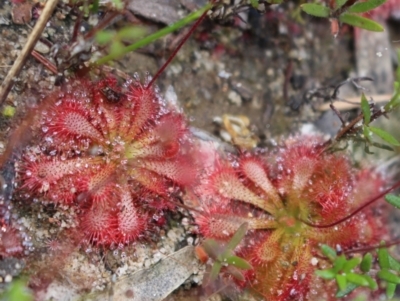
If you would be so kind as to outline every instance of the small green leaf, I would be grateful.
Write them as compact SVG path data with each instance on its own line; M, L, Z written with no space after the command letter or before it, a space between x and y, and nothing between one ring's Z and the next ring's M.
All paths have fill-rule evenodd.
M8 285L4 293L0 295L0 300L13 301L30 301L34 300L34 297L31 291L27 288L26 283L25 281L21 280L16 280L14 281Z
M379 271L378 271L377 275L379 279L392 283L396 284L400 284L400 277L391 272L387 269L383 269Z
M369 145L365 144L364 150L366 153L367 154L375 154L369 150Z
M358 286L359 288L359 286L353 283L349 283L346 288L345 290L342 290L336 293L336 298L341 298L347 295L357 288Z
M397 81L394 82L394 94L389 102L384 106L384 110L387 112L388 112L400 105L400 66L398 66L396 70L396 75ZM400 51L398 51L398 58L400 61Z
M303 11L313 16L319 17L323 17L325 18L329 17L330 13L330 9L327 7L319 4L311 3L305 3L307 4L303 4L300 6Z
M347 261L345 256L344 255L340 255L342 256L337 257L334 262L333 265L333 271L337 272L336 273L342 270L344 266Z
M346 276L341 274L337 274L336 277L336 281L340 290L343 291L346 289L347 285L347 281Z
M394 151L394 149L388 145L375 142L372 142L371 145L375 146L375 147L390 151Z
M203 287L206 287L210 284L211 280L210 278L212 267L211 265L208 265L207 264L206 269L203 276L202 283Z
M384 28L378 23L367 18L362 17L358 15L346 13L340 15L339 20L344 23L349 24L349 25L361 28L371 31L380 32L384 31Z
M231 257L227 257L224 261L225 262L236 267L240 269L248 270L253 268L252 265L245 260L237 256L229 256Z
M370 107L368 101L365 96L363 92L361 98L361 108L363 113L364 119L364 124L367 125L370 123L371 114Z
M357 274L353 273L347 273L346 276L347 281L348 281L357 285L361 286L365 286L365 287L369 286L369 282L364 276L364 275Z
M347 1L348 0L336 0L336 3L335 8L338 9L342 7Z
M212 239L206 239L202 244L202 246L208 256L215 260L220 254L219 255L220 249L220 244L216 241Z
M387 298L391 300L394 296L396 288L397 285L393 283L387 283L386 292L386 294Z
M226 272L231 275L235 278L240 281L245 281L245 278L241 271L233 266L229 266L226 268Z
M381 268L382 269L388 269L390 268L389 259L389 255L387 249L388 248L382 247L378 249L378 259L379 265ZM386 244L383 242L381 242L381 246L383 246Z
M396 271L396 272L400 272L400 263L394 258L390 255L389 256L389 263L390 269Z
M346 273L350 273L354 268L360 264L361 260L361 258L355 257L346 262L343 268L343 272Z
M146 32L145 28L144 27L136 26L128 26L121 29L117 32L117 36L121 39L127 39L132 40L140 38L144 36Z
M258 0L250 0L251 6L254 8L258 8L258 3L259 5Z
M365 139L369 142L371 142L372 133L369 128L368 126L364 125L363 128L363 132Z
M109 49L110 54L114 55L114 56L118 57L123 55L124 47L124 46L121 42L117 41L113 41L110 46L110 51Z
M113 3L116 9L118 9L122 10L124 8L124 4L123 4L122 0L112 0Z
M336 259L337 255L335 250L327 245L323 244L321 247L321 249L322 253L332 261Z
M210 274L209 279L210 283L218 278L218 275L222 267L222 264L219 262L215 261L213 264Z
M334 271L331 269L327 269L325 270L319 270L315 271L315 274L320 277L326 280L334 279L336 275L335 271Z
M282 0L268 0L266 1L270 4L280 4L284 1Z
M15 107L9 105L5 105L3 109L3 116L6 117L13 117L14 115L16 110Z
M392 194L388 194L385 196L385 200L390 204L398 209L400 209L400 197Z
M368 275L363 275L364 278L368 281L369 285L368 285L370 289L374 291L374 290L378 289L378 287L377 282Z
M99 0L93 0L93 2L91 6L91 9L90 9L92 13L97 13L99 8Z
M235 233L231 239L228 243L226 247L227 250L234 250L239 243L241 242L245 235L247 231L248 225L247 221L246 223L244 223L237 229Z
M396 71L396 80L399 84L400 82L400 65L398 65ZM397 53L397 60L399 63L400 59L400 51L398 48ZM395 90L398 91L400 92L399 90Z
M392 135L385 131L379 128L373 127L369 127L370 130L375 134L385 141L392 145L396 146L400 146L400 142L397 141Z
M388 0L369 0L365 2L359 2L350 7L347 11L347 12L352 13L362 13L367 12L381 5L387 1Z
M371 268L372 262L372 254L370 253L366 253L368 254L365 254L361 262L360 267L361 271L363 271L365 273L369 272Z
M112 40L115 35L115 32L107 31L103 31L105 30L97 32L95 38L98 44L103 45L108 43Z

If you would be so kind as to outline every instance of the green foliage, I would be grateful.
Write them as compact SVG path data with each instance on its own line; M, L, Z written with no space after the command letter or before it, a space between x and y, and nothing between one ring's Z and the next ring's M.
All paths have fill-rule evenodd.
M124 8L124 4L122 0L111 0L111 1L114 5L115 8L121 10Z
M166 35L176 31L194 21L198 19L205 12L209 10L213 5L209 3L200 9L190 14L184 18L156 32L150 35L146 36L138 41L133 43L128 46L125 46L121 44L114 46L114 51L96 61L96 65L101 65L107 63L111 61L119 58L123 55L132 51L136 50L149 44L165 36ZM100 37L100 41L104 41L104 36Z
M266 1L270 4L280 4L284 1L282 0L268 0Z
M99 0L95 0L92 2L91 11L93 13L97 13L99 8Z
M385 244L386 243L382 242L381 247L378 251L378 262L381 269L377 274L377 277L382 281L386 281L386 294L389 299L393 298L397 285L400 284L400 262L391 256L386 248L384 248ZM399 209L400 209L400 197L390 194L385 195L385 200L390 204Z
M234 254L234 250L244 237L246 233L248 225L249 224L245 223L240 226L231 239L227 244L223 245L219 242L212 239L206 239L202 244L202 246L207 255L214 260L213 264L210 270L206 271L203 281L203 283L206 287L212 281L216 280L221 271L222 267L225 267L227 273L231 275L235 278L240 281L244 281L245 280L241 270L248 270L254 268L247 261L239 257Z
M385 131L379 128L374 127L370 126L369 129L370 131L379 137L383 140L392 145L396 146L400 146L400 144L392 135Z
M5 105L3 109L3 113L2 111L4 117L13 117L15 114L15 107L9 105Z
M347 1L348 0L336 0L336 4L335 9L338 9L342 7Z
M387 269L383 269L379 271L378 270L377 277L385 281L395 284L400 284L400 277L394 273L393 273Z
M364 125L368 125L370 123L371 117L371 113L370 106L364 94L364 92L361 97L361 108L363 113L364 121Z
M371 0L364 2L360 2L356 3L350 7L347 11L349 13L364 13L376 8L381 5L385 3L388 0Z
M385 199L388 203L397 208L400 209L400 197L398 196L396 196L392 194L389 194L385 196Z
M367 264L369 260L370 255L363 259L356 257L348 259L343 255L337 256L336 252L333 249L326 245L322 245L321 248L322 253L333 263L333 267L330 269L322 270L318 270L314 273L318 276L326 280L331 280L335 279L338 287L337 297L342 297L346 295L358 287L368 287L372 290L376 290L377 286L376 282L368 275L364 273L359 273L355 272L362 262L365 269Z
M337 258L336 251L332 248L327 245L325 245L325 244L321 246L321 250L323 254L331 260L335 260Z
M392 146L400 146L400 142L394 137L389 133L382 129L375 127L370 126L370 123L375 119L385 113L387 113L397 108L400 104L400 67L398 67L396 71L396 80L395 84L394 93L390 101L379 111L371 112L370 105L367 100L364 94L362 94L361 99L361 108L363 116L363 123L362 127L363 137L361 138L365 143L365 149L367 153L371 153L369 150L369 146L373 146L384 149L393 151ZM374 135L377 136L388 144L383 144L375 142L372 139ZM398 58L400 61L400 50L398 53Z
M393 283L388 283L386 289L386 294L387 298L392 299L394 297L396 288L397 285Z
M378 289L377 279L386 289L386 294L388 298L392 298L394 294L397 284L400 284L400 263L389 254L384 242L382 242L376 253L377 265L372 253L366 253L362 258L358 257L354 257L349 259L343 254L338 256L334 250L328 246L324 245L321 246L322 253L332 262L332 268L323 270L317 270L314 274L326 280L335 280L337 284L338 290L335 297L340 298L344 297L354 290L359 287L366 287L373 291Z
M340 15L339 19L342 23L346 23L346 24L364 29L371 31L380 32L384 31L384 28L378 23L370 19L354 14L349 13L345 13Z
M394 93L390 101L384 107L385 112L389 112L396 108L400 105L400 67L399 65L396 71L396 81L394 84ZM400 60L400 51L397 52L398 60L399 62Z
M301 5L302 10L307 13L313 16L319 17L323 17L328 18L330 14L330 10L328 7L318 4L312 3L309 3Z
M0 301L33 301L34 297L32 293L26 286L26 282L22 280L16 280L10 283L10 284L5 291L0 297Z
M72 0L71 3L71 4L76 5L78 5L78 9L84 13L82 14L86 17L87 17L91 14L89 13L97 13L99 9L100 3L100 1L98 0L91 0L93 1L87 0L82 0L84 1L78 0Z
M257 8L259 3L258 4L258 0L250 0L250 3L253 8Z
M371 268L372 264L372 254L370 253L366 253L368 254L365 254L361 262L360 267L361 271L365 273L369 272Z
M336 19L343 23L353 26L365 29L371 31L375 31L379 32L384 30L382 26L378 23L370 19L357 15L357 13L362 13L367 12L381 5L388 0L377 0L359 1L350 7L346 7L347 0L337 0L334 7L331 8L317 3L308 3L301 5L302 10L308 14L317 17Z
M123 43L125 41L130 41L139 39L143 37L146 32L145 28L138 26L128 26L123 28L118 31L110 31L104 30L97 32L95 38L98 44L102 46L109 45L109 54L118 57L122 56L124 53L124 49L125 47Z

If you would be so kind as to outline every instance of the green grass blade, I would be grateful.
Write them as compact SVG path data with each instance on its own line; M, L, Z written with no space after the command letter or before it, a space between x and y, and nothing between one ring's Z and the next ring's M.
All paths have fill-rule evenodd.
M95 63L95 65L101 65L107 63L120 57L125 54L138 49L147 45L163 37L168 34L176 31L181 28L198 19L203 13L211 8L212 4L208 3L207 5L196 11L190 14L184 18L176 22L171 25L164 28L124 48L118 55L110 54L99 59Z

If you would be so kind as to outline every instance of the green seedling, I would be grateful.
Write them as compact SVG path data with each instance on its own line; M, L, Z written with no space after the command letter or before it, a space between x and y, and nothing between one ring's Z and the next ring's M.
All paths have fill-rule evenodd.
M247 231L248 223L243 223L238 229L227 244L223 245L213 239L207 239L202 243L202 247L208 256L213 260L213 264L210 268L206 273L203 280L203 285L206 286L217 279L223 267L225 268L225 272L240 281L244 281L245 279L241 270L249 270L253 268L250 263L243 259L235 255L234 250L237 247L244 237Z
M338 21L345 23L349 25L372 31L380 32L384 30L382 26L378 23L370 19L363 17L358 14L363 13L370 11L386 2L388 0L370 0L363 2L359 1L345 0L335 1L335 5L331 7L326 6L322 4L316 3L308 3L301 5L302 10L308 14L317 17L328 18L332 21L337 21L331 23L337 24Z

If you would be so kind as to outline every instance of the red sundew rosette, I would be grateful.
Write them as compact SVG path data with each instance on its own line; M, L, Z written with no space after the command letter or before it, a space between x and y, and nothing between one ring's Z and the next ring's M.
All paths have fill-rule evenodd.
M199 163L184 117L180 113L167 109L164 101L152 87L148 89L137 80L131 80L120 86L113 77L92 83L84 80L71 80L63 87L46 98L50 103L38 118L38 123L32 127L36 130L38 147L33 156L26 155L19 170L21 189L33 196L45 196L51 202L75 206L82 211L79 220L82 229L87 232L86 240L97 245L123 244L132 242L142 236L155 213L159 215L161 208L170 209L174 207L164 205L170 200L176 200L176 196L196 181ZM152 207L156 200L162 200L163 204ZM121 194L121 186L126 190Z
M260 155L243 154L230 162L220 160L219 165L207 178L205 195L198 191L199 197L202 201L202 213L196 215L199 231L207 238L212 238L226 242L245 221L249 224L247 234L237 249L238 255L252 263L254 270L247 272L247 285L267 300L296 300L307 298L317 300L314 271L316 267L312 264L311 259L320 253L320 244L325 243L331 246L346 249L370 243L382 233L370 220L373 215L367 211L341 223L324 228L314 227L310 224L323 225L336 222L358 208L361 196L356 193L361 181L365 181L367 177L351 166L346 156L327 153L323 150L320 137L299 137L290 141L276 154L271 154L278 160L269 160L267 165ZM369 179L373 184L370 192L377 191L382 184L381 180L375 180L373 174ZM329 286L325 292L331 299L335 287ZM214 200L209 198L210 192L215 194Z

